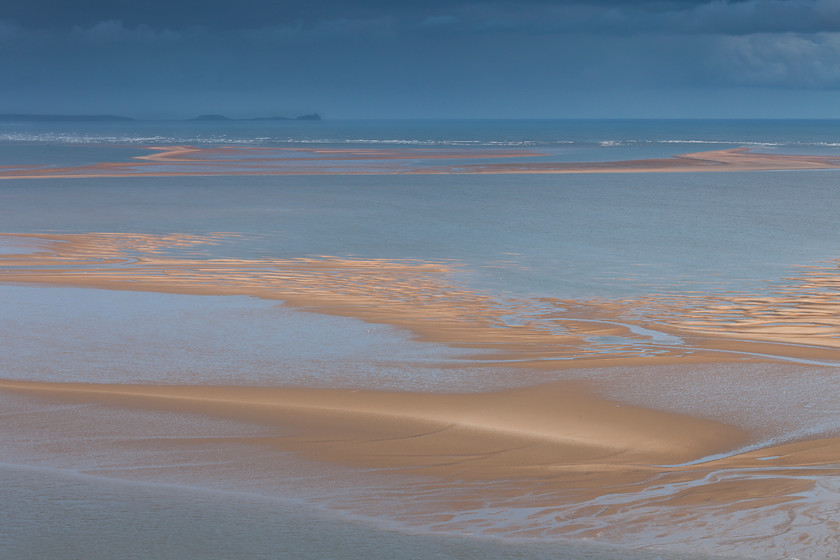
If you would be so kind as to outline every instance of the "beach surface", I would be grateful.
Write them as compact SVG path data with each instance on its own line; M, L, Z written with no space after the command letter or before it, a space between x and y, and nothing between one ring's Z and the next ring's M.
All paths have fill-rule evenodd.
M287 454L338 467L348 482L363 472L363 490L324 497L325 503L359 514L455 534L584 539L627 546L745 557L828 558L838 545L837 480L840 469L840 441L831 435L836 427L808 432L815 418L802 413L802 402L777 390L764 395L766 414L748 408L738 395L751 389L741 384L749 368L761 368L768 387L773 369L806 365L823 373L822 386L830 387L840 361L836 265L812 267L768 295L693 294L587 301L501 297L462 285L454 273L458 263L322 256L292 259L191 257L190 250L223 240L231 234L43 234L3 234L14 251L0 257L0 283L207 296L251 296L308 312L349 318L410 332L416 343L440 344L464 353L445 367L455 370L472 367L517 369L526 373L511 387L422 392L212 384L67 383L8 379L0 381L0 390L55 407L51 421L73 426L76 405L206 417L251 428L240 435L211 427L201 435L201 446L240 450L229 470L252 469L242 457L259 456L264 468L282 477ZM86 470L107 477L155 480L163 473L200 481L205 474L201 462L181 460L168 465L111 468L99 463ZM195 435L158 440L133 427L127 435L116 426L101 436L117 449L152 441L164 456L188 457L197 444ZM722 409L702 400L727 381L733 391ZM567 381L537 382L546 371L570 371ZM694 393L679 388L679 376L695 379ZM835 396L828 390L817 407L829 407ZM576 376L573 372L599 369L613 373ZM682 392L683 398L656 399L667 391Z

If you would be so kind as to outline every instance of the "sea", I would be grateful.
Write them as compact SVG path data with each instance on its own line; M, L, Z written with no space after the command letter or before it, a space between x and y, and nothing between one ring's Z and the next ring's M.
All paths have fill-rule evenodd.
M788 171L546 174L370 173L341 174L11 178L0 179L0 233L57 235L100 233L213 236L215 242L189 251L194 259L287 259L328 258L447 264L455 284L498 301L531 301L530 315L544 301L615 302L727 297L759 298L785 290L803 269L833 267L840 256L840 169ZM247 435L253 426L171 413L119 412L89 404L48 402L0 393L0 557L22 559L170 558L175 559L277 558L665 560L718 558L717 552L677 552L650 536L618 543L526 537L502 530L448 531L445 523L391 516L389 507L356 509L349 505L371 480L337 466L313 465L290 456L278 473L267 456L200 447L193 455L173 457L152 446L114 445L112 432L137 433L138 425L160 439L208 433ZM797 361L772 365L775 381L761 385L762 372L751 364L719 366L713 372L723 389L710 404L708 377L657 385L621 385L615 373L485 366L451 367L470 351L419 340L395 327L292 308L254 297L185 295L2 283L0 287L0 379L113 383L193 383L463 392L513 387L566 378L589 379L608 397L620 397L640 405L743 422L748 428L762 427L779 442L840 432L836 379L820 364ZM0 122L0 170L65 168L129 161L155 147L183 146L328 150L410 150L457 151L517 152L524 161L604 162L662 158L701 151L745 148L762 153L840 157L840 120L325 120L321 121L223 121ZM0 254L24 254L38 248L32 238L0 236ZM781 391L812 404L789 418L777 398ZM184 476L182 466L201 463L201 476ZM528 319L512 310L506 320L514 326ZM524 513L496 516L511 523Z

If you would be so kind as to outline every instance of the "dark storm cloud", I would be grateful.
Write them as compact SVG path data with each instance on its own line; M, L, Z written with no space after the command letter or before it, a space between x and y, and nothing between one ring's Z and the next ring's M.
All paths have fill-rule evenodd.
M221 111L231 105L246 113L275 112L277 106L353 115L459 116L543 114L579 114L579 107L662 107L656 98L678 106L677 91L692 91L684 98L703 99L702 91L759 88L831 91L840 87L840 3L836 0L774 0L704 1L680 0L513 1L423 0L397 2L384 0L284 2L265 0L243 0L239 2L87 0L11 0L0 13L0 104L31 107L40 101L120 111L120 105L166 105L190 114Z
M739 33L797 31L835 31L840 29L840 4L835 0L647 0L633 1L611 0L531 0L522 2L491 0L482 1L420 0L399 2L380 0L320 0L289 2L266 0L245 0L237 2L208 2L204 0L155 1L117 0L32 0L7 2L0 14L0 18L30 29L55 29L92 26L105 21L119 21L127 28L142 26L179 30L197 26L218 30L249 29L277 26L312 27L326 21L385 19L408 26L435 23L460 23L471 28L617 32L660 31Z
M728 37L716 42L706 54L706 60L715 75L729 83L739 85L783 86L816 89L834 89L840 87L840 34L821 33L812 35L785 34L781 35L757 34L748 36Z

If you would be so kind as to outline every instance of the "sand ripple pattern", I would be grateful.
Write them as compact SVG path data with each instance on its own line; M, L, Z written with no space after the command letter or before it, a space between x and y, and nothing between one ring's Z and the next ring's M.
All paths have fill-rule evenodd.
M310 459L364 468L372 476L362 490L347 489L329 496L329 506L407 526L474 534L526 537L593 539L632 546L764 557L829 558L838 551L840 440L823 433L796 441L768 442L757 434L714 420L643 408L594 396L576 384L559 383L495 392L456 395L315 389L71 384L0 381L0 389L80 402L204 414L265 427L263 437L219 437L218 442L297 452ZM512 300L470 289L462 279L459 263L345 258L327 256L286 259L225 259L202 253L203 245L222 243L229 234L208 235L94 233L81 235L23 234L13 237L39 245L31 253L0 255L0 282L69 285L107 289L214 295L246 295L275 300L313 312L341 315L407 329L417 338L471 350L464 362L553 371L589 367L719 363L806 362L832 369L840 362L837 265L811 268L766 295L685 295L616 301ZM398 487L381 482L385 473L413 481Z

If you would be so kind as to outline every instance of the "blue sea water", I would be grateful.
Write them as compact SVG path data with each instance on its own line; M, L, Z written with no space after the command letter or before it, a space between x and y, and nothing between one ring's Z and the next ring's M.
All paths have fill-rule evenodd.
M840 257L840 170L756 172L552 175L348 175L8 179L0 181L0 233L236 233L216 245L199 248L205 258L294 258L325 255L354 258L409 259L452 263L465 286L502 297L599 300L685 292L762 294L778 285L800 266L819 265ZM0 366L1 378L123 382L187 382L254 383L418 389L493 386L487 373L476 369L468 377L452 378L434 363L451 358L450 349L416 343L392 329L286 310L255 300L110 293L59 288L7 287L0 289L3 315L0 331L8 342ZM154 557L190 558L349 557L394 558L636 558L630 554L552 543L510 544L391 532L230 494L179 486L176 491L75 476L72 466L39 455L27 464L11 444L0 444L4 521L0 534L0 556L78 558L78 544L58 550L43 534L85 535L94 542L85 558L112 558L115 534L125 531L123 557L143 557L151 542L167 541L169 548ZM144 154L144 145L170 145L299 147L478 148L535 150L547 161L620 161L742 146L772 153L840 155L840 123L833 121L326 121L276 122L0 123L0 166L77 166L119 161ZM327 537L317 543L298 536L303 526L320 528ZM0 253L25 252L20 242L0 241ZM313 333L330 333L331 347L312 345ZM195 543L209 534L219 535L220 549ZM639 558L677 558L671 556L639 553ZM158 355L146 356L140 349L157 347ZM111 528L101 534L92 529L104 522Z
M231 256L269 255L279 257L318 255L388 258L451 259L463 262L482 286L534 295L585 298L672 289L682 281L705 283L713 289L756 289L761 282L783 276L790 265L808 264L835 257L836 172L817 171L758 173L542 175L435 175L134 178L130 180L79 179L3 182L0 222L3 231L112 231L201 233L213 230L248 233L246 241L225 245ZM836 121L329 121L325 122L24 123L0 124L0 164L68 166L122 160L145 153L139 146L179 144L277 146L498 146L531 148L548 152L552 161L601 161L664 157L687 152L745 146L774 153L818 153L826 156L840 152ZM511 267L487 269L496 261L510 262Z

